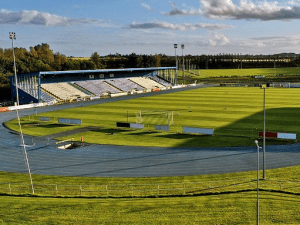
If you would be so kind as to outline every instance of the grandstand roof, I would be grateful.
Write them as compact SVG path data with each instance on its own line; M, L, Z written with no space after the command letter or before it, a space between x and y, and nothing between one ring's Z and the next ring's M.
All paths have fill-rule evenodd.
M106 69L88 70L77 70L59 71L43 71L27 74L22 74L17 76L39 75L58 75L69 74L67 75L76 74L84 74L103 73L122 72L129 72L127 73L134 72L141 72L163 70L174 70L177 68L175 67L152 67L148 68L134 68L116 69Z

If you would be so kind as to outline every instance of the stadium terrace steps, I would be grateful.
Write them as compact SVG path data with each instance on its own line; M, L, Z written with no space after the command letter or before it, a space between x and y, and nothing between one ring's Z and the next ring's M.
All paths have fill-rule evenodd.
M94 94L95 95L101 95L108 92L113 93L119 93L120 91L115 88L114 88L101 80L89 80L87 81L79 81L75 82L77 85L81 87Z
M108 86L109 86L113 88L114 88L120 92L122 92L122 90L110 83L106 80L102 82L106 83Z
M116 79L106 80L107 83L114 86L115 87L124 92L132 91L133 90L142 91L143 89L144 88L139 85L126 78L122 78L120 79Z
M42 87L43 88L52 94L59 97L59 98L64 100L71 99L78 96L84 98L90 96L81 91L77 89L73 86L67 83L63 82L60 83L53 83L43 84L41 85Z
M47 94L47 95L51 96L57 100L59 101L63 99L60 99L57 95L56 97L55 93L52 93L48 91L42 87L41 88L41 94L42 92Z
M115 79L97 80L89 80L83 81L69 82L51 83L41 84L41 101L47 102L69 100L80 97L80 98L84 98L92 96L100 96L107 93L114 94L118 94L123 92L136 91L142 91L145 89L162 88L169 87L172 85L165 80L156 76L152 78L146 77L122 78ZM25 92L38 99L37 93L32 93L21 88Z
M159 83L164 86L167 87L171 87L172 86L171 83L160 77L156 76L152 77L151 78L151 79L158 83Z
M130 78L128 79L147 89L160 88L164 88L164 86L151 79L148 77L133 77L135 78Z
M55 97L56 96L53 96L49 93L48 93L43 90L41 90L41 99L45 102L49 102L57 100Z
M75 82L71 82L70 84L81 91L87 94L88 95L96 96L94 95L96 94L94 94L81 86L80 86L76 83Z

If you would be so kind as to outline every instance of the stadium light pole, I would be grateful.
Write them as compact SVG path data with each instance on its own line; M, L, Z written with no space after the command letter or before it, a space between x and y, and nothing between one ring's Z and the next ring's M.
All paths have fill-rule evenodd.
M262 87L264 91L263 108L264 113L263 128L263 177L264 181L266 177L265 166L266 166L265 163L265 158L266 158L265 154L266 154L265 150L266 130L266 85L263 85Z
M262 147L259 147L258 142L256 139L255 141L254 141L257 147L257 225L259 224L259 149Z
M17 105L19 105L18 87L17 77L16 70L16 61L15 57L14 44L14 40L16 40L16 36L15 32L9 32L9 37L12 41L13 58L14 62L14 75L15 81L16 95Z
M17 114L20 131L20 135L21 135L22 142L21 146L23 147L24 151L24 153L25 161L30 178L32 193L33 194L34 194L34 190L33 181L30 168L28 157L27 153L26 148L25 142L22 130L20 119L18 111L18 107L16 110ZM15 32L9 32L9 37L12 41L12 45L14 62L14 68L15 80L16 94L17 106L19 106L19 100L18 89L18 85L17 78L15 57L14 46L14 40L16 40L16 36Z
M175 83L174 81L175 85L177 85L177 77L178 63L176 51L177 47L177 44L174 44L175 54L176 65L175 76Z
M184 48L184 44L181 44L182 54L182 64L183 78L183 84L185 84L185 80L184 69L184 57L183 52Z

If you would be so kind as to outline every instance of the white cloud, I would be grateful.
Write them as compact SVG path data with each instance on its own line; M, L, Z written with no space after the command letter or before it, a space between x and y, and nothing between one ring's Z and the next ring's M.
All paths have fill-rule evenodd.
M288 5L284 6L280 6L276 1L271 2L266 0L256 3L250 0L240 0L239 5L232 2L232 0L200 0L202 7L201 9L179 9L176 4L172 3L172 10L168 13L161 13L164 15L174 16L177 15L203 15L209 18L216 19L235 19L239 20L241 19L264 20L262 21L275 20L300 19L300 9L299 0L291 0Z
M208 43L209 41L209 46L213 47L218 46L223 46L229 44L230 42L229 38L222 34L214 34L214 36L210 38L209 37Z
M188 9L179 9L176 3L171 2L172 10L170 12L166 13L167 12L162 12L163 15L169 16L186 15L200 15L202 14L202 10L201 9L197 9L191 8L187 10Z
M95 24L95 25L99 24L104 21L101 20L85 19L75 19L67 17L59 16L57 15L44 12L23 10L24 11L19 12L15 12L6 10L1 8L0 13L0 24L12 24L33 25L55 26L67 26L79 24Z
M182 31L187 30L206 29L220 29L233 28L232 26L219 24L210 24L200 23L196 24L186 23L179 24L166 22L161 21L157 21L155 22L139 23L135 22L131 23L127 28L132 29L152 29L156 28L168 30L180 30Z
M300 5L300 0L290 0L290 2L289 0L287 4L290 5Z
M149 11L153 11L152 7L148 4L146 3L141 3L141 6L147 10Z

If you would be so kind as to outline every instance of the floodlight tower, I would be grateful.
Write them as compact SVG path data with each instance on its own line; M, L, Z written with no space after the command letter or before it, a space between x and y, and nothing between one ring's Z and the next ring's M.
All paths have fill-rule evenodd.
M21 147L22 146L24 150L24 153L25 161L30 178L32 193L33 195L34 193L34 188L33 181L30 168L28 157L27 153L26 148L25 142L22 130L19 114L18 109L17 107L16 111L18 119L18 121L20 129L20 133L22 141ZM16 64L14 48L14 40L16 40L16 36L15 32L9 32L9 37L12 41L12 45L14 62L14 68L15 80L16 94L17 106L19 106L19 101L18 86L16 68Z
M15 32L9 32L9 37L12 41L13 58L14 60L14 75L15 79L16 95L17 105L19 105L19 101L18 88L17 76L16 71L16 62L15 58L14 45L14 40L16 40L16 36Z
M183 84L185 84L185 81L184 68L185 70L184 65L184 57L183 52L184 48L184 44L181 44L182 54L182 61L183 59L182 64L183 78Z
M176 51L177 47L177 44L174 44L175 54L176 65L175 76L175 83L174 81L175 85L177 85L177 77L178 63Z

